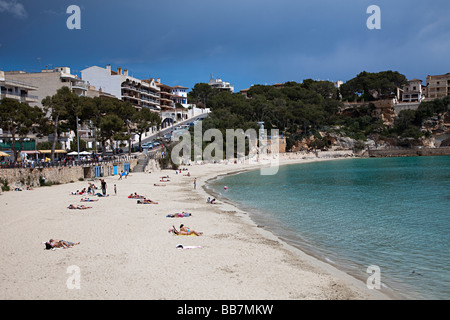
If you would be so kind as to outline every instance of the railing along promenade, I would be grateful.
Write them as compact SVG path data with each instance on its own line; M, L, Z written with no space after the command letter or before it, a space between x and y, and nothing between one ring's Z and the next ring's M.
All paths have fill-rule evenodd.
M114 156L106 156L100 160L61 160L50 162L41 161L37 161L15 162L17 163L10 162L0 163L0 169L9 169L32 168L30 169L39 168L45 168L68 167L77 167L75 166L87 167L96 166L104 164L108 164L124 163L133 160L135 160L139 157L136 155L118 155Z

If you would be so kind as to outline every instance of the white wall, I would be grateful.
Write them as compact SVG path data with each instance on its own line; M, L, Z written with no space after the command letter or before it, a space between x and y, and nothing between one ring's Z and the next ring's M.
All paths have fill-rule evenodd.
M82 79L88 82L98 90L111 94L120 99L122 98L121 85L121 75L111 75L111 72L105 68L102 68L95 66L87 68L81 71Z

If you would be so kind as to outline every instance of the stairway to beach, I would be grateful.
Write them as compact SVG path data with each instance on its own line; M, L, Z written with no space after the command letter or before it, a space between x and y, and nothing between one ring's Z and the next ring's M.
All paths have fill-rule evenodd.
M149 160L147 156L145 154L141 154L138 158L138 162L136 166L134 167L133 172L144 172Z

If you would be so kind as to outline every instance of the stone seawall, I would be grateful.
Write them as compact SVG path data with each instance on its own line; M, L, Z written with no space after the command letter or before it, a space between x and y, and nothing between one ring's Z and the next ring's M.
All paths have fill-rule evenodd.
M419 149L404 149L382 150L369 150L369 157L400 157L423 156L446 156L450 155L450 148L423 148Z
M125 163L103 163L98 165L86 166L59 167L39 168L24 168L4 169L0 169L0 180L2 181L6 180L10 188L31 186L34 187L39 187L42 181L53 184L63 184L77 181L93 179L95 178L95 167L100 167L101 172L101 176L105 177L114 175L114 167L116 167L116 172L120 173L124 168ZM137 160L130 160L129 163L131 172L137 164Z

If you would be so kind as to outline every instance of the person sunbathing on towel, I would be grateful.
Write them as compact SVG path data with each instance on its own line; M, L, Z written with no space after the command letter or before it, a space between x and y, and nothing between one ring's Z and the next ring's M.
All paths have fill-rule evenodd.
M68 207L68 209L89 209L93 207L87 207L83 205L79 205L75 206L71 204Z
M202 232L197 232L193 230L189 229L191 228L185 227L182 223L180 226L180 230L178 231L173 225L173 230L174 234L179 235L194 235L199 236L203 234Z
M130 194L128 197L128 198L133 199L145 199L145 197L143 196L138 195L136 192L134 194Z
M45 242L46 248L48 250L52 249L61 248L65 249L70 248L76 245L80 244L80 242L76 243L71 242L63 240L50 239L49 241Z
M178 213L172 214L167 215L166 217L171 218L176 218L189 217L193 214L189 213L187 213L183 211L182 213Z
M99 201L97 200L99 199L95 200L88 198L83 198L82 197L81 202L94 202Z
M140 204L158 204L158 202L153 201L149 199L144 198L141 202L141 200L137 200L137 203Z

